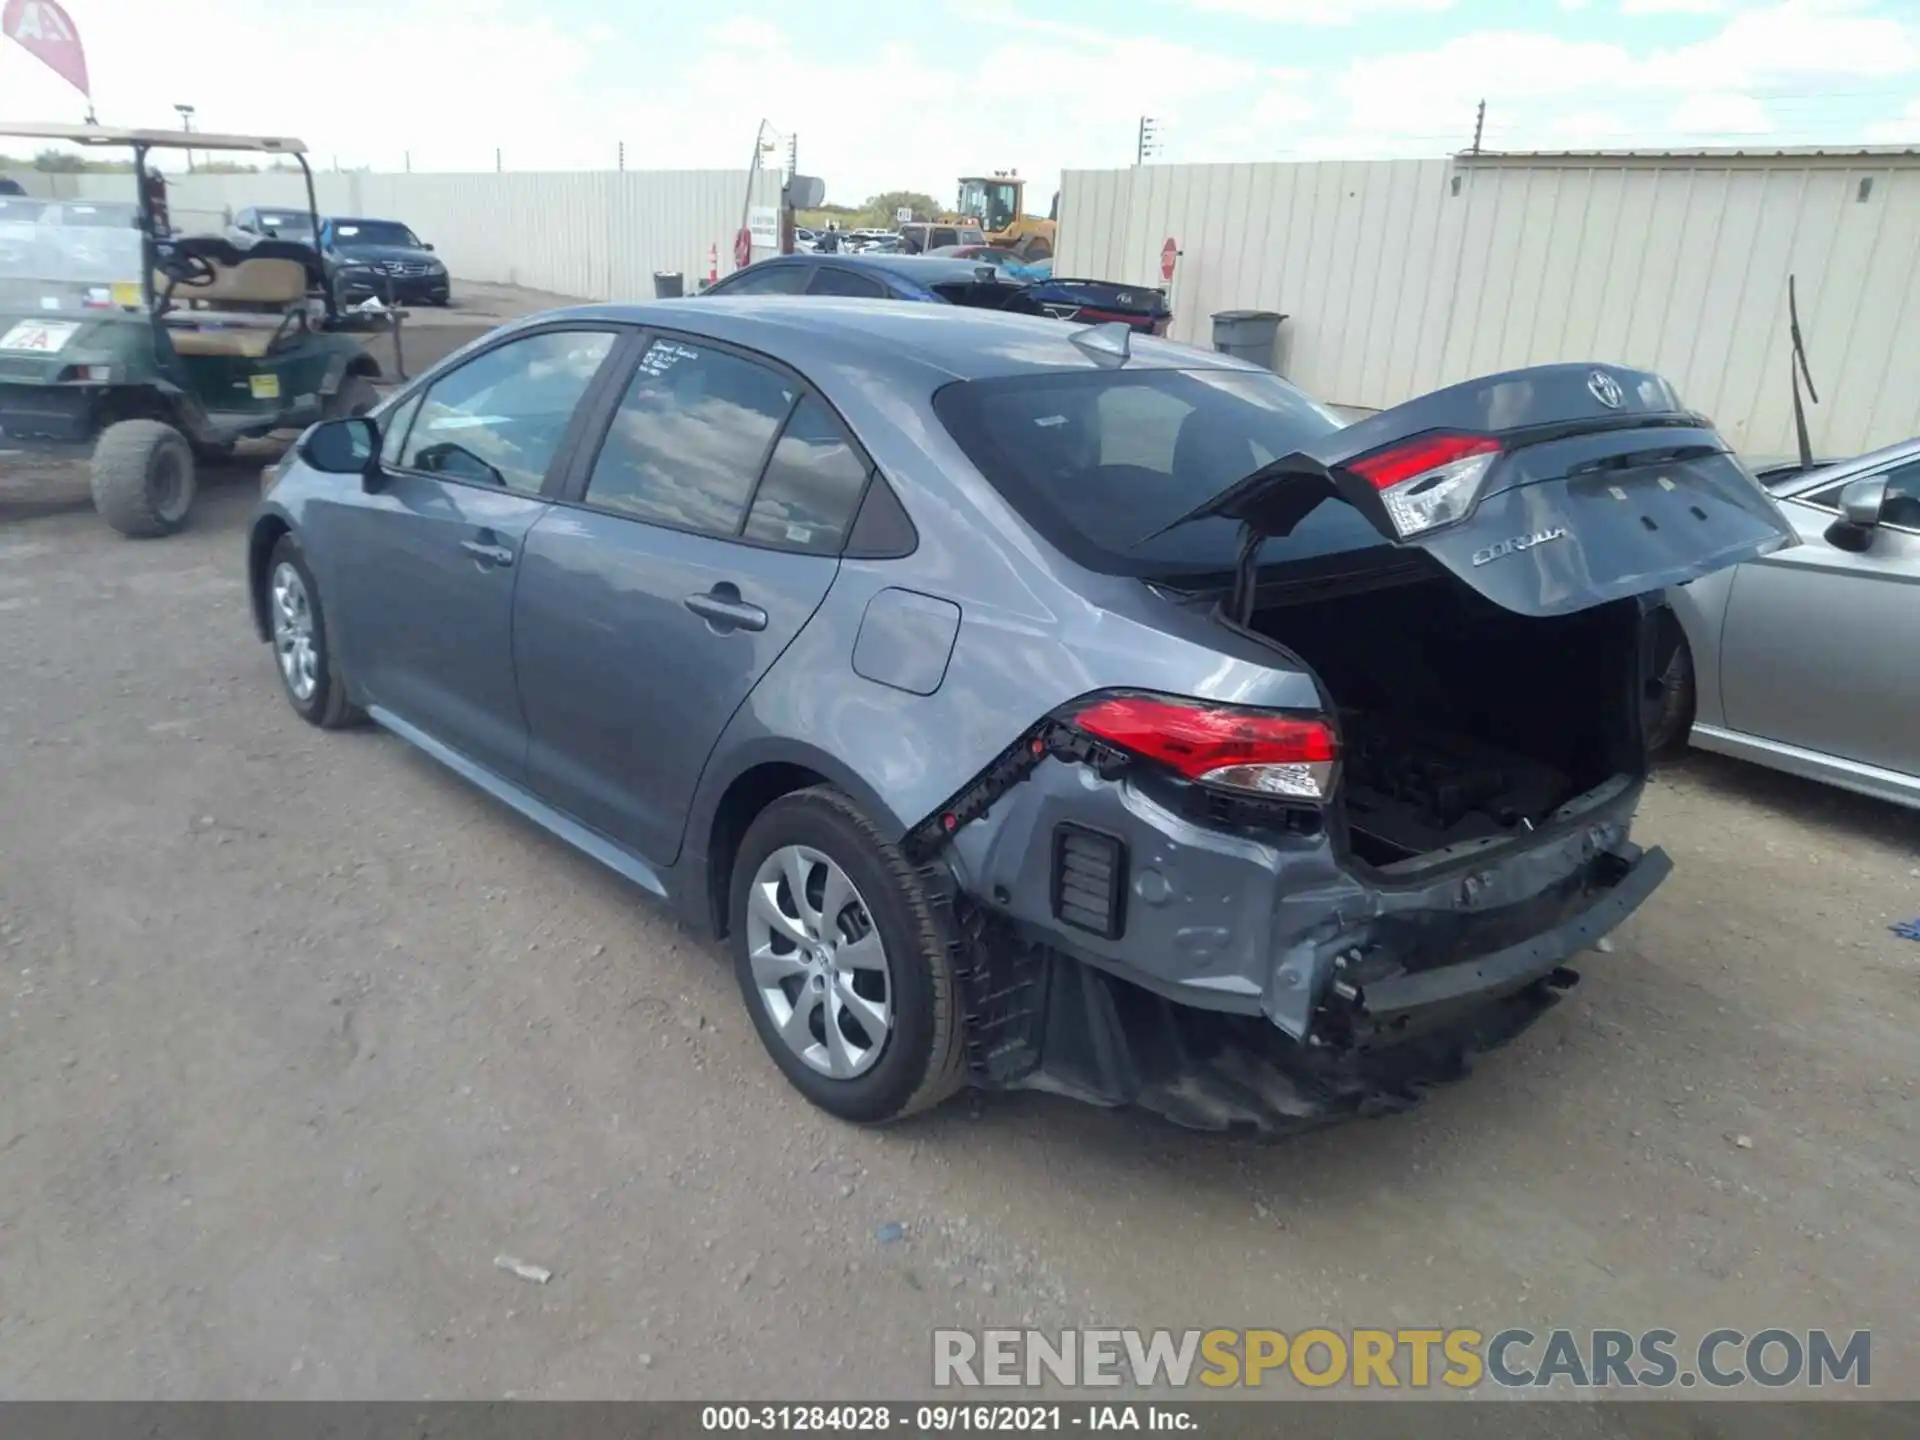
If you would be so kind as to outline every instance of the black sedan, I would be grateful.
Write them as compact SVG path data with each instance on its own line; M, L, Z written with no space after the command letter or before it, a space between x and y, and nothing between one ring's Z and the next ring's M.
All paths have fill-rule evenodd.
M322 220L319 245L337 301L344 308L377 296L383 303L446 305L450 302L450 278L445 264L433 253L433 247L420 239L407 225L391 220L337 217Z
M1142 334L1165 335L1172 315L1158 290L1085 279L1021 279L987 263L944 257L883 254L798 254L765 260L726 277L704 292L710 295L796 294L888 299L1002 309L1083 323L1122 322Z

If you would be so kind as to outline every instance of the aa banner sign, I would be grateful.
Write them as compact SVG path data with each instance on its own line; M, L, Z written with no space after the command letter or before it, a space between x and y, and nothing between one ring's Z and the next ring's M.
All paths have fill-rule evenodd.
M53 0L5 0L4 10L0 10L0 32L30 52L83 94L91 98L85 53L77 28L65 9Z

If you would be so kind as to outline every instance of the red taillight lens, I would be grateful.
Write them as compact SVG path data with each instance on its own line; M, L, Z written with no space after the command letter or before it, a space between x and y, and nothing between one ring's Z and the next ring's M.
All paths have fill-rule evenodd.
M1402 539L1464 517L1471 509L1483 478L1501 452L1501 443L1492 436L1437 432L1417 437L1345 463L1345 468L1363 477L1379 492L1391 522Z
M1385 490L1404 481L1470 457L1497 453L1501 447L1499 441L1487 436L1463 434L1425 435L1349 462L1345 467L1361 475L1378 489Z
M1155 761L1194 781L1280 797L1325 800L1330 791L1338 744L1331 726L1322 719L1155 696L1117 696L1095 700L1074 714L1071 722L1081 730L1130 753Z

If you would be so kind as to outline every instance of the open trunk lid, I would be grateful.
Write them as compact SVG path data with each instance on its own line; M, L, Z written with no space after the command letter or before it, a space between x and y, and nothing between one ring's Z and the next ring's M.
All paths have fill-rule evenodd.
M1474 590L1510 611L1533 616L1564 614L1686 581L1797 543L1776 505L1705 418L1686 410L1669 384L1658 375L1611 366L1552 365L1498 374L1447 387L1348 426L1243 478L1175 523L1217 515L1239 520L1246 529L1236 607L1242 618L1250 607L1260 539L1289 534L1317 505L1332 500L1353 505L1394 545L1421 548Z

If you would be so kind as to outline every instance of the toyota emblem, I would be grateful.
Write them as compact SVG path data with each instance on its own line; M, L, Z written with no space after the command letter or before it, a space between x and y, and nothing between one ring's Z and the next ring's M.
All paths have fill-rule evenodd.
M1588 379L1587 387L1596 400L1608 409L1619 409L1624 402L1624 394L1620 385L1612 376L1603 371L1595 370Z

